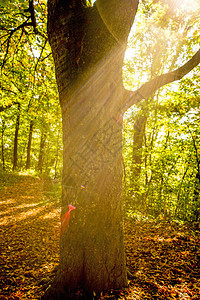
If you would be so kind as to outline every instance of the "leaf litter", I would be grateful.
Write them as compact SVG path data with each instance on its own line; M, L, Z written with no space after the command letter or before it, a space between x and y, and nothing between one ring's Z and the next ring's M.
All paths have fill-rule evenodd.
M1 188L0 197L0 300L38 299L42 296L54 277L59 261L60 214L60 202L58 194L54 198L52 191L52 181L26 176L19 176L18 178ZM184 225L181 226L174 222L157 222L143 221L133 222L125 220L125 246L129 283L128 287L122 290L97 293L93 292L93 299L165 299L178 299L182 300L189 299L200 299L200 232L192 227Z

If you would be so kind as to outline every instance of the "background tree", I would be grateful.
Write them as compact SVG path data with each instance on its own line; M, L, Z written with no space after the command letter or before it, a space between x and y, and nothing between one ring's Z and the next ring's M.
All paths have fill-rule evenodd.
M4 148L2 145L2 167L6 171L13 169L17 171L28 169L32 172L37 172L39 161L40 144L38 140L39 131L46 127L46 124L50 124L48 130L56 133L48 135L49 139L48 143L55 145L57 132L61 130L60 111L58 101L53 62L46 32L47 12L46 1L40 1L36 2L32 1L5 1L0 3L1 24L0 22L1 50L0 59L1 65L1 84L0 110L2 120L6 125L4 132ZM61 145L61 151L53 150L55 151L44 152L44 163L50 160L53 161L55 156L57 157L57 175L61 174L62 149ZM43 169L44 173L49 176L55 174L53 163L52 165ZM14 125L16 119L18 106L20 106L20 123L18 127ZM13 167L13 153L15 158ZM43 123L40 116L43 115ZM17 140L15 137L17 132ZM60 134L60 142L62 137Z
M141 2L130 38L124 66L124 82L126 87L130 89L137 88L139 82L143 81L147 78L151 78L165 71L169 71L180 64L180 59L191 56L191 50L198 46L199 41L197 28L199 28L198 8L192 9L188 16L188 10L181 10L181 14L182 18L180 18L180 12L174 11L169 14L169 7L161 5L157 2L156 8L147 1ZM169 92L170 89L162 89L154 95L139 104L136 108L131 108L132 112L128 112L125 118L124 139L124 153L126 168L126 189L124 189L124 194L126 199L126 203L145 212L146 210L146 201L149 191L148 185L152 189L151 183L152 179L151 173L152 151L157 144L154 144L160 135L159 118L166 118L160 112L160 104ZM133 137L133 143L128 145L131 134ZM141 53L142 58L138 61L138 53ZM130 128L130 122L133 123L133 129ZM158 207L162 208L160 201ZM167 97L169 103L172 100ZM130 165L130 159L134 161ZM133 152L132 157L130 155L131 151ZM169 141L173 144L173 139ZM147 122L149 124L146 129Z
M184 55L189 56L192 48L198 45L198 38L196 30L199 25L199 20L197 16L198 10L192 10L188 16L188 10L181 10L182 18L176 10L171 12L169 6L164 6L160 2L155 5L151 5L149 1L141 2L133 28L130 35L129 42L124 69L124 82L126 87L130 89L137 88L141 81L154 78L165 71L171 71L174 67L179 65L180 58ZM143 184L143 180L141 174L142 163L146 158L145 153L145 149L142 149L144 142L150 139L152 145L154 137L154 133L151 137L145 136L146 123L148 118L156 118L160 100L159 94L164 92L159 91L147 99L140 103L134 111L133 145L132 163L130 171L126 171L131 173L130 186L127 190L129 194L128 198L130 199L130 193L132 193L132 201L134 206L145 205L146 194L144 189L140 188ZM146 187L148 184L148 176L146 176L145 181ZM138 52L142 58L138 60Z
M33 130L34 124L33 120L30 121L29 133L28 138L27 153L26 166L26 170L29 169L30 169L30 165L31 151L32 138L33 134Z

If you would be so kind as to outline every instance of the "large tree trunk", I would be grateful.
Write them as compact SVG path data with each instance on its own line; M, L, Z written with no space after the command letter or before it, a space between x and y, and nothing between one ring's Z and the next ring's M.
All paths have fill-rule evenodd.
M122 133L123 113L120 109L126 93L122 83L122 67L127 38L137 7L138 1L97 1L93 8L87 8L82 5L83 1L74 1L70 4L63 1L48 0L48 7L49 16L48 23L48 32L56 69L56 75L62 111L64 155L63 180L62 215L66 212L68 203L76 205L76 210L71 212L71 217L68 229L61 235L60 250L60 268L54 287L57 291L47 293L44 299L59 299L59 289L68 290L81 286L88 291L97 291L120 288L127 285L123 237L123 219L121 193L122 183Z

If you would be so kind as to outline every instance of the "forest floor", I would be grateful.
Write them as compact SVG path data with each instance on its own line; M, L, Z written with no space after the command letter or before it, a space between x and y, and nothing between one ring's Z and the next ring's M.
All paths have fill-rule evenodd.
M39 299L49 285L54 275L53 271L58 264L59 260L60 208L59 192L57 183L28 176L16 176L4 176L0 180L0 300ZM138 222L125 221L125 244L127 260L127 265L129 272L129 287L120 291L103 292L98 295L94 295L94 299L179 299L200 299L200 232L185 225L180 226L174 223L142 221Z

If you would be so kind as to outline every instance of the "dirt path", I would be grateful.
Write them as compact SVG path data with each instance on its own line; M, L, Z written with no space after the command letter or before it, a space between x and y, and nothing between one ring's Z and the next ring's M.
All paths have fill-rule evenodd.
M5 186L0 188L0 300L39 299L50 283L52 276L52 272L59 262L60 207L58 197L54 197L55 191L52 191L50 182L26 176L20 176L13 182L5 182ZM94 296L94 299L184 299L200 299L200 233L185 226L179 226L174 224L145 222L134 222L125 221L125 244L129 274L129 287L122 291L105 293Z
M59 203L53 201L45 195L44 184L41 180L30 177L20 177L16 182L4 188L0 192L0 249L1 253L0 260L0 299L8 300L15 299L36 299L43 294L44 290L47 286L48 282L48 277L54 268L58 264L59 254L59 218L60 214Z

